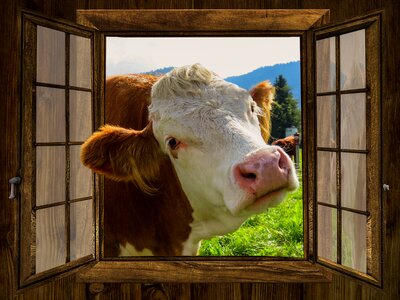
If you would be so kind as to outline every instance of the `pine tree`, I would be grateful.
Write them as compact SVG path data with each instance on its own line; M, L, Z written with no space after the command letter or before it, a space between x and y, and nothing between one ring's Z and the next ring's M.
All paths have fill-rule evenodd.
M274 85L276 90L275 101L272 108L271 117L271 122L272 126L271 137L273 139L279 139L285 137L285 129L294 126L300 130L300 111L297 106L297 102L293 97L291 90L287 83L287 80L280 74L276 79Z

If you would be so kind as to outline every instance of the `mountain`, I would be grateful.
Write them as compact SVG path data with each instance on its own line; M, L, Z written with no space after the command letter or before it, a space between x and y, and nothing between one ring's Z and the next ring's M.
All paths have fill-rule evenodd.
M297 101L299 107L301 107L301 86L300 65L300 61L296 61L283 64L276 64L271 66L267 66L261 67L248 73L242 75L229 77L225 78L225 80L233 83L243 88L248 90L258 83L267 80L274 84L276 78L280 75L283 75L291 88L293 96ZM174 67L166 67L150 71L144 74L161 75L171 71Z
M267 66L261 67L251 72L242 75L225 78L225 80L236 84L241 87L245 89L249 89L258 83L262 81L269 80L273 84L275 80L279 75L283 75L291 88L293 96L297 101L300 108L301 104L301 86L300 65L300 61L296 61L283 64L278 64L271 66Z
M157 76L165 74L171 71L174 67L165 67L163 68L162 68L154 70L147 72L143 73L146 74Z

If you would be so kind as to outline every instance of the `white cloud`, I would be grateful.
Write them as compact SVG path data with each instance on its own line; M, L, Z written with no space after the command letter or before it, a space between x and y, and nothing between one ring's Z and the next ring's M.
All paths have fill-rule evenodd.
M237 37L231 38L224 37L208 38L197 37L193 38L184 37L178 38L142 38L108 37L107 42L106 56L107 64L106 69L108 75L145 72L169 66L181 66L196 63L200 63L223 77L244 74L262 66L266 66L300 60L300 37L269 37L241 38Z

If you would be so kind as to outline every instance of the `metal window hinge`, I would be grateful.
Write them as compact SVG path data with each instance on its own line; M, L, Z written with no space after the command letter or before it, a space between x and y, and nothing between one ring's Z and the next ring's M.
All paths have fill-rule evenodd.
M383 184L383 191L385 191L385 192L390 190L390 186L387 184Z
M10 179L9 182L11 186L10 194L9 199L15 199L16 197L16 185L19 185L21 182L21 177L17 176Z

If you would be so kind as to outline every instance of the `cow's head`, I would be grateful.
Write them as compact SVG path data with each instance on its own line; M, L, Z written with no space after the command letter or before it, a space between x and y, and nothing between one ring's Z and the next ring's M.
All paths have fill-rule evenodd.
M282 200L287 191L293 190L299 185L291 159L278 147L267 145L264 140L268 138L268 128L261 130L258 118L262 110L260 106L268 109L273 92L273 86L265 83L254 89L251 93L223 80L199 64L175 69L161 78L152 88L151 103L149 110L149 125L141 131L110 126L106 126L87 140L82 148L82 161L96 172L118 180L132 180L147 193L154 193L154 183L162 177L163 169L159 167L166 158L171 160L182 187L194 209L194 219L214 219L222 218L229 223L231 219L241 222L250 215L277 204ZM263 120L262 125L267 127L269 120Z

